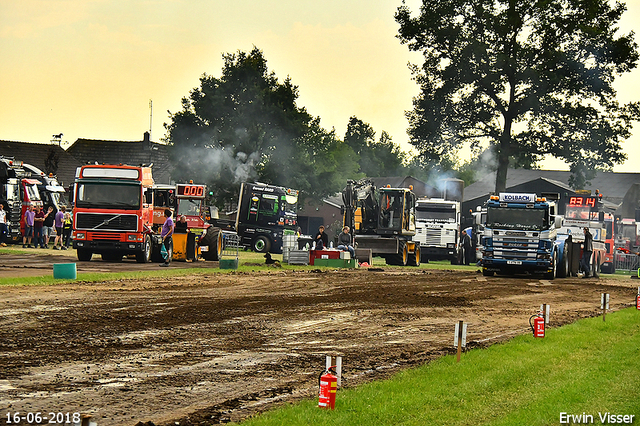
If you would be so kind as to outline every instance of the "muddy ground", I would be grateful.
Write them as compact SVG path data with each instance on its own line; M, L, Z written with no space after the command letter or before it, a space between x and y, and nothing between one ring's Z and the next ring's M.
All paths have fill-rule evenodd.
M6 423L6 412L88 413L100 425L203 425L240 420L281 403L317 394L317 378L324 366L325 355L343 355L343 387L351 387L453 352L453 331L456 320L468 322L468 348L482 347L529 332L528 319L543 302L551 305L551 328L599 314L600 293L610 293L612 311L631 305L637 292L638 280L616 278L543 280L533 277L483 277L473 267L463 272L408 268L387 268L332 271L309 270L285 271L275 267L267 272L195 274L183 277L35 286L0 287L0 422ZM38 253L38 257L0 254L2 276L39 274L37 266L51 274L51 264L61 258ZM156 264L141 265L127 261L117 264L95 261L79 264L79 270L121 270L158 269ZM215 266L214 261L194 265L174 263L173 268Z

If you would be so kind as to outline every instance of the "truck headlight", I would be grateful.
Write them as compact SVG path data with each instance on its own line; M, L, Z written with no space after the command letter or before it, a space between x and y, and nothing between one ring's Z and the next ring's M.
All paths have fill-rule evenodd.
M83 232L77 232L75 238L75 239L84 240L85 238L85 233Z

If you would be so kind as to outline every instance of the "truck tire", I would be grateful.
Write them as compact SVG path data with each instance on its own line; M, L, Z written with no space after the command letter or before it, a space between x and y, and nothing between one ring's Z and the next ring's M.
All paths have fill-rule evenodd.
M592 272L591 276L595 278L599 278L601 271L601 256L598 254L594 253L593 258L594 259L592 263Z
M253 251L260 253L266 253L270 251L271 247L271 241L267 236L263 235L257 235L259 236L255 237L252 243L252 247Z
M149 235L146 235L142 250L142 251L136 253L136 259L137 263L147 263L150 261L151 257L151 239Z
M555 249L553 252L552 267L552 271L544 274L544 278L548 279L549 280L554 280L556 276L557 273L558 259L557 251Z
M78 248L77 251L77 257L79 261L90 261L92 257L92 251L88 249L84 249Z
M568 276L569 272L569 256L570 256L568 243L567 245L565 241L565 244L563 245L563 249L562 262L558 265L557 272L557 276L560 278L565 278Z
M386 256L385 260L388 265L402 266L406 266L408 261L409 256L408 252L408 248L404 241L400 241L397 254L390 255Z
M221 235L221 229L217 227L209 227L205 235L198 244L201 246L208 246L208 251L202 253L203 258L208 261L218 261L220 257L222 251L223 243Z
M415 246L414 253L408 255L408 263L410 266L414 266L419 267L420 265L420 261L421 251L419 243L416 243Z

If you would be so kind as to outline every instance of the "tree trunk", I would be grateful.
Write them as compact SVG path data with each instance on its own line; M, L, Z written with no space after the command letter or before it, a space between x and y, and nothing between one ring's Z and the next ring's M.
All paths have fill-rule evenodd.
M498 159L498 166L496 175L495 190L496 194L498 194L505 191L506 187L508 167L509 167L509 157L511 141L511 127L512 121L509 117L505 117L505 123L503 133L499 142L497 155Z
M506 187L507 175L509 164L509 159L508 154L505 153L504 150L500 150L498 157L498 166L496 175L495 190L496 194L498 194L505 191Z

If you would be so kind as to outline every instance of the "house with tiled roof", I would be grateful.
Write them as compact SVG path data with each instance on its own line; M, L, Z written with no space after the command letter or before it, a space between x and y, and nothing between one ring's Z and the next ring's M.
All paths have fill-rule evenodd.
M544 192L552 192L560 194L560 213L563 214L562 208L568 197L576 193L569 185L570 171L513 169L509 169L507 175L506 192L523 192L540 194ZM595 176L584 189L590 190L593 195L597 189L603 196L605 207L608 211L613 212L621 205L630 188L636 184L640 184L640 173L597 172ZM479 180L465 188L463 207L463 215L468 216L467 212L483 204L495 190L495 184L496 172L484 174Z
M142 141L114 141L83 139L78 139L67 149L67 153L83 164L99 163L110 164L146 165L153 164L152 170L155 183L164 183L169 184L171 180L171 167L169 163L167 145L150 141L150 134L146 131Z
M29 142L7 141L2 140L0 143L0 156L12 157L17 161L32 165L36 167L47 174L52 173L57 176L59 184L66 187L74 183L76 168L82 164L61 147L58 143L35 143Z

